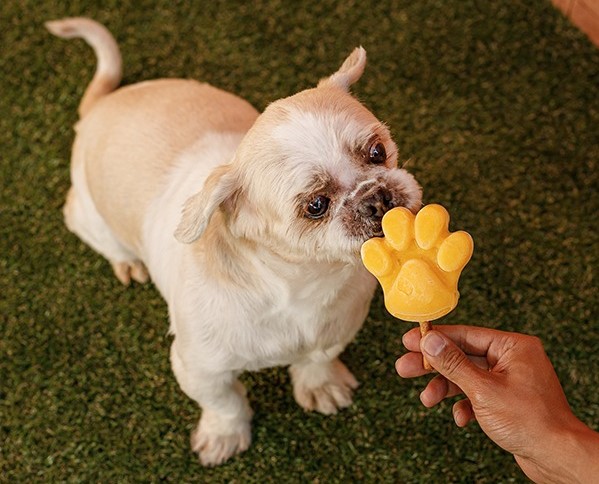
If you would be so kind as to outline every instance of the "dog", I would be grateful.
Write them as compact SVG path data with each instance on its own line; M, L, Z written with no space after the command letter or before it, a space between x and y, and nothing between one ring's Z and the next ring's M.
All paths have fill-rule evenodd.
M172 343L170 355L172 369L182 390L201 407L201 418L191 437L191 446L205 466L217 465L250 447L252 411L238 377L241 373L274 366L289 366L295 401L306 410L330 414L350 405L358 382L338 357L364 323L377 282L362 266L359 253L363 241L382 234L381 219L387 210L401 205L417 213L421 205L421 188L412 175L398 166L396 146L387 127L349 93L349 87L361 77L366 63L366 51L360 46L347 57L339 69L314 87L271 103L261 114L245 100L204 83L181 79L151 80L119 88L122 61L116 41L104 26L87 18L69 18L45 23L50 32L62 38L83 38L97 53L97 69L81 101L72 154L70 187L63 210L66 226L110 262L119 282L152 280L168 304Z

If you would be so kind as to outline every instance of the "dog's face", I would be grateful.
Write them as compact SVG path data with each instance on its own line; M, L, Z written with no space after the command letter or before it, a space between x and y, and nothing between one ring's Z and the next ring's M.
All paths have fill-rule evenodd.
M421 202L420 187L411 175L397 166L397 149L385 125L348 93L349 86L359 78L365 66L365 51L360 48L355 50L338 72L320 82L318 87L275 102L266 109L243 140L231 165L219 168L208 180L203 191L188 202L177 235L181 241L192 242L205 227L213 210L220 206L228 214L227 220L233 234L268 246L284 255L326 260L356 259L362 242L374 236L382 235L381 222L384 212L401 205L417 212Z

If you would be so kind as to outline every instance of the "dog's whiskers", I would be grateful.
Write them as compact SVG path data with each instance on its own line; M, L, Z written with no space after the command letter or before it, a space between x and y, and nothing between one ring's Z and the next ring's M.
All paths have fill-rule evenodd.
M401 168L406 168L413 160L413 158L408 158L408 159L404 161L401 165Z

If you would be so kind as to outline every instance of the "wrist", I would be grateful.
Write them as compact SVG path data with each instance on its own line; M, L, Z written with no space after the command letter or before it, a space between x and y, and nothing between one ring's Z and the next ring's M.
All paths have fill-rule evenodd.
M573 454L576 456L572 461L575 466L572 470L572 476L577 480L573 482L586 483L596 483L599 475L599 433L592 430L578 420L578 428L572 431L571 438L571 446L573 450Z
M578 483L583 484L596 482L599 471L599 433L595 432L573 416L573 420L567 425L551 433L545 441L544 450L532 459L535 469L534 475L529 475L535 482L544 483Z

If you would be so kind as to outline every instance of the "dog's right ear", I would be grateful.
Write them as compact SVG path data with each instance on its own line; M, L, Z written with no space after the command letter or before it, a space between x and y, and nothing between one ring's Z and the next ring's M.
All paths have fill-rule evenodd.
M230 165L223 165L216 168L208 177L202 190L198 193L190 197L184 204L182 212L182 217L174 234L176 239L180 242L188 244L193 242L199 238L205 230L212 216L217 209L228 202L232 202L238 190L239 185L236 177Z
M361 46L354 49L354 50L345 60L339 70L330 76L321 80L318 84L318 87L337 87L349 92L349 87L361 77L364 71L366 64L366 50Z

